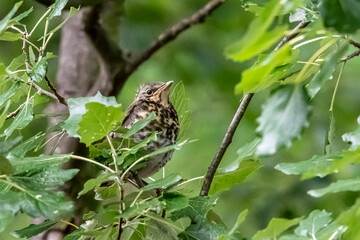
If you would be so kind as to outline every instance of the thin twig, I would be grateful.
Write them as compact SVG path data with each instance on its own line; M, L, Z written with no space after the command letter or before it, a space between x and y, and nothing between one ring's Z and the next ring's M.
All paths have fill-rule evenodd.
M57 98L58 101L64 105L68 106L67 105L65 98L59 94L54 86L50 81L46 75L45 76L45 80L47 85L51 90Z
M341 62L345 62L351 59L360 55L360 47L360 43L356 42L352 40L349 40L349 43L359 49L358 51L356 51L350 55L346 57L341 59Z
M15 110L9 114L7 115L6 120L7 120L9 119L17 116L21 109L26 103L25 101L24 103L23 103Z
M131 75L141 64L147 60L158 50L173 40L179 35L186 30L193 26L204 22L207 17L216 9L223 4L227 0L212 0L203 7L189 17L183 19L179 22L163 32L149 47L134 60L127 64L125 71L126 75Z
M207 196L209 192L212 182L218 167L228 147L231 143L235 132L254 94L255 93L249 93L244 95L236 112L232 121L229 126L220 146L220 147L215 156L209 167L206 175L199 195L202 196ZM306 27L310 23L303 21L298 24L290 33L281 40L277 46L274 51L276 51L289 41L298 35L300 32L299 30Z

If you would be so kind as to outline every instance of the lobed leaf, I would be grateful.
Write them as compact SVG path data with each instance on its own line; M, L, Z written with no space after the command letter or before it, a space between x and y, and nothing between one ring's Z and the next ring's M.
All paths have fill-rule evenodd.
M55 3L52 4L49 8L53 9L52 10L49 15L48 17L50 20L54 17L56 16L60 16L61 14L61 12L66 5L68 1L69 0L56 0Z
M28 74L35 82L39 82L43 81L44 78L47 72L48 63L46 57L41 57L35 64L31 70L32 71Z
M146 191L158 188L165 189L174 185L180 182L182 179L180 176L173 173L165 177L150 183L142 188L141 189L141 190Z
M307 120L310 112L310 107L305 93L302 87L298 86L293 87L290 86L281 88L274 92L270 98L265 103L262 107L262 115L257 119L259 125L256 131L262 135L261 143L258 145L256 153L262 155L274 154L280 147L284 146L289 147L294 139L299 137L302 131L308 124Z
M20 172L39 168L43 168L50 167L56 165L58 165L67 161L70 159L70 155L64 154L62 155L41 155L36 157L32 157L22 158L24 157L16 158L11 158L10 161L13 166L16 166L17 172Z
M101 139L107 135L115 128L120 125L125 115L122 109L121 105L113 106L107 106L101 103L95 102L90 102L85 105L86 113L82 115L81 120L79 123L79 128L76 133L80 136L80 141L84 143L88 146L92 143L96 141Z
M68 135L71 137L76 137L80 138L80 135L76 134L79 128L79 124L82 118L82 114L83 116L86 112L86 108L85 106L87 103L91 103L95 102L100 103L106 106L111 106L115 108L121 107L120 106L116 101L115 97L103 97L99 91L95 96L89 97L73 98L69 98L67 101L69 109L70 114L68 118L64 123L65 124L61 127L67 131Z
M0 35L2 35L9 25L11 19L22 4L22 1L20 1L16 3L15 4L8 14L0 21Z

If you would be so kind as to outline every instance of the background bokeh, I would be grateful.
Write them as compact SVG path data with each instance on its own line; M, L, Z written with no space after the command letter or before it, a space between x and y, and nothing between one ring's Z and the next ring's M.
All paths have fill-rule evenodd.
M118 97L119 101L126 107L132 102L137 87L142 83L152 81L183 81L191 102L192 122L186 136L197 141L176 152L172 160L166 167L166 173L174 172L179 173L183 178L188 179L205 174L209 165L238 106L240 96L234 95L234 86L241 80L241 71L250 66L253 62L237 63L225 59L223 52L226 46L241 38L253 16L251 13L244 11L240 0L230 0L211 15L205 23L191 28L158 52L132 75ZM333 194L317 199L306 194L308 190L327 185L335 176L302 181L298 176L287 176L273 168L278 163L305 160L315 154L322 154L324 150L325 137L329 122L329 115L328 111L335 81L330 81L313 101L313 108L308 127L301 138L295 141L289 149L283 149L273 156L260 159L264 166L245 182L220 195L215 210L228 226L232 226L239 212L247 208L249 212L248 218L240 229L244 236L251 236L257 230L265 227L272 217L295 217L307 215L314 209L326 209L336 216L340 211L353 204L358 193L343 193ZM202 6L207 0L179 1L151 0L126 0L125 9L126 15L116 24L119 28L118 44L134 56L142 50L165 29L184 17L189 15ZM360 113L360 79L359 75L360 63L359 58L355 58L346 64L336 99L334 112L336 120L336 138L333 150L342 149L345 144L341 140L341 134L355 129L357 117ZM222 166L236 159L236 150L256 137L257 118L261 111L261 106L269 95L269 90L255 96L248 109L223 160ZM0 61L9 64L12 58L21 53L21 43L0 42ZM19 12L34 6L34 11L24 22L29 26L33 26L45 8L34 1L26 0ZM0 234L0 239L11 239L8 232L26 225L30 220L20 215L6 233ZM46 119L39 119L25 130L25 136L31 136L46 124ZM0 1L0 20L11 8L15 1ZM341 178L359 175L360 169L353 166L335 177ZM49 46L49 50L58 53L60 35L58 32ZM197 195L201 185L199 180L187 186L190 194ZM50 79L55 79L57 67L57 59L50 61L49 72ZM303 54L311 54L318 48L316 43L302 48Z

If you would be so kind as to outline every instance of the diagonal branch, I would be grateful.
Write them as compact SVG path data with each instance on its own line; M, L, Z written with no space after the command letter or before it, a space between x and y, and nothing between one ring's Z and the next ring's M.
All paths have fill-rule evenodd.
M56 97L58 101L62 104L66 106L68 106L64 97L59 94L54 86L50 81L46 75L45 74L45 79L46 83L48 86L52 91Z
M209 167L202 186L201 190L199 194L201 196L207 196L209 192L212 182L218 167L228 147L231 143L235 132L240 122L243 117L248 106L254 94L255 93L249 93L245 94L229 126L227 131L217 152L214 158ZM300 32L299 30L304 28L310 23L308 22L302 21L287 35L283 38L277 46L274 51L278 50L280 48L289 41L298 35Z
M173 40L179 35L186 30L193 26L204 22L207 17L227 0L211 0L204 6L196 12L189 17L183 19L179 22L163 32L149 47L134 60L130 62L126 65L125 73L129 76L144 62L147 60L157 51Z

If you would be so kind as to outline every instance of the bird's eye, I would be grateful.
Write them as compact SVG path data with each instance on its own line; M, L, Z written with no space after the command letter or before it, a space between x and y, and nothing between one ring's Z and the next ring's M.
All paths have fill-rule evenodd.
M145 92L149 95L150 95L152 94L152 90L147 90L147 92Z

